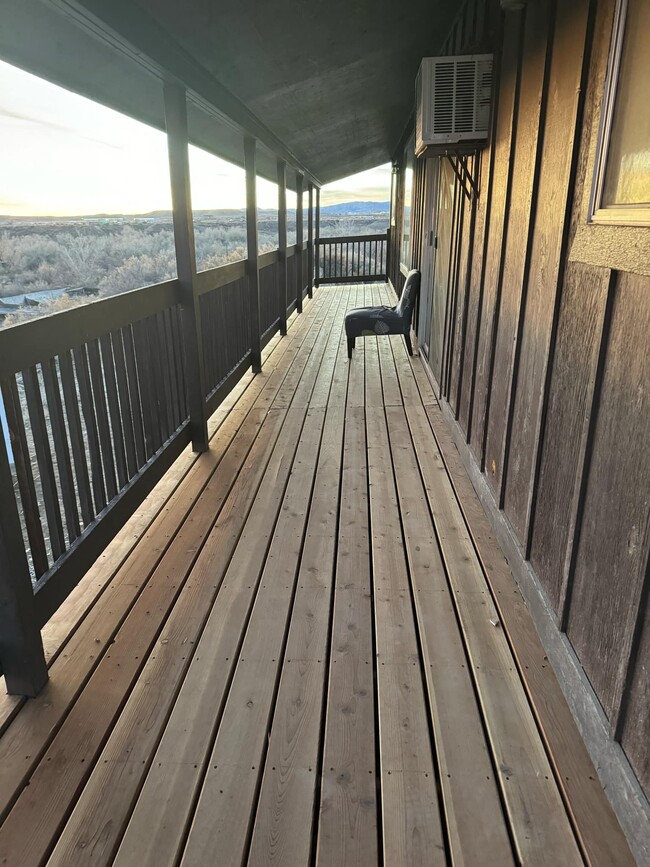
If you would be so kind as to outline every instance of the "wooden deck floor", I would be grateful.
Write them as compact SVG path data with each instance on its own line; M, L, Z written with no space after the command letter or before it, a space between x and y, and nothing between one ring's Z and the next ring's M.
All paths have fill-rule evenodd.
M41 696L27 702L5 696L0 706L0 861L9 865L261 865L509 865L633 864L624 840L600 788L512 580L445 438L433 393L418 359L409 360L400 338L365 339L348 364L341 325L346 308L389 299L385 286L320 289L285 337L267 346L263 375L247 376L211 420L211 450L200 458L185 453L44 631L52 678Z

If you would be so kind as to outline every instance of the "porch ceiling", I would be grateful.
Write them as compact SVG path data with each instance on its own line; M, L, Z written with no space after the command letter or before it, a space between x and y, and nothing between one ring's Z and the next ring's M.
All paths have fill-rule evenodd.
M323 183L389 161L414 102L414 81L421 58L438 50L458 6L449 0L416 0L407 4L388 0L302 0L246 1L236 0L187 0L182 5L175 0L139 0L143 5L193 56L266 124Z
M241 126L269 134L257 136L269 146L260 155L259 170L268 177L274 177L275 151L294 162L317 182L325 183L388 161L398 142L414 101L414 80L421 57L438 51L458 7L452 0L413 0L408 5L389 0L310 0L243 1L239 0L137 0L2 0L5 25L0 34L0 57L160 128L164 123L159 79L170 74L182 80L204 110L190 109L190 137L196 144L242 164Z

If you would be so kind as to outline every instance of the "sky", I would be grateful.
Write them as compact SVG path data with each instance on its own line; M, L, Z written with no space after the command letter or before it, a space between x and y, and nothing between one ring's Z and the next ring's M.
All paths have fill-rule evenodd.
M171 209L165 137L163 133L108 108L0 61L0 214L16 216L70 216L104 213L132 214ZM193 207L198 210L217 208L243 208L245 204L244 170L190 145L190 165ZM321 205L352 201L385 201L389 199L390 165L385 165L322 187ZM277 208L277 187L258 177L258 207ZM288 207L295 206L295 196L289 194Z

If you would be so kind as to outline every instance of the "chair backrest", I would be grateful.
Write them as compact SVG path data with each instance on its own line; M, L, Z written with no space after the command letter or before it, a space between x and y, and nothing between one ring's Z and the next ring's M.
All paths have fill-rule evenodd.
M406 279L399 302L396 308L396 312L402 317L406 318L410 326L413 309L420 286L421 275L419 270L412 269L409 273Z

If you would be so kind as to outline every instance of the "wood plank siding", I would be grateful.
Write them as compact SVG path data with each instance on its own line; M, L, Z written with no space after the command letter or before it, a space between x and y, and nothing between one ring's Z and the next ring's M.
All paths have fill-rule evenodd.
M650 502L650 275L639 251L650 251L650 230L588 225L587 214L616 0L531 0L520 10L503 12L497 3L468 0L441 53L450 54L494 51L496 71L491 130L487 145L474 159L479 198L457 207L453 219L442 374L429 373L441 400L440 425L444 419L501 540L506 540L514 569L529 601L539 599L539 627L556 651L553 664L573 674L563 684L568 693L581 682L572 704L598 765L617 766L611 791L620 813L629 812L627 829L650 864L650 614L649 610ZM399 254L403 186L397 178L390 275L400 291L394 256ZM420 175L435 170L433 157L420 167ZM414 200L410 212L424 218ZM413 250L413 263L420 263L420 250Z
M482 865L631 865L633 861L504 559L485 527L486 519L449 443L438 402L418 359L408 357L402 337L364 339L348 362L343 320L347 308L390 301L387 284L320 288L289 321L288 336L275 336L262 352L262 373L245 375L207 424L211 448L199 457L187 449L43 631L51 678L39 696L29 700L6 696L0 702L0 863L8 865L291 865Z

